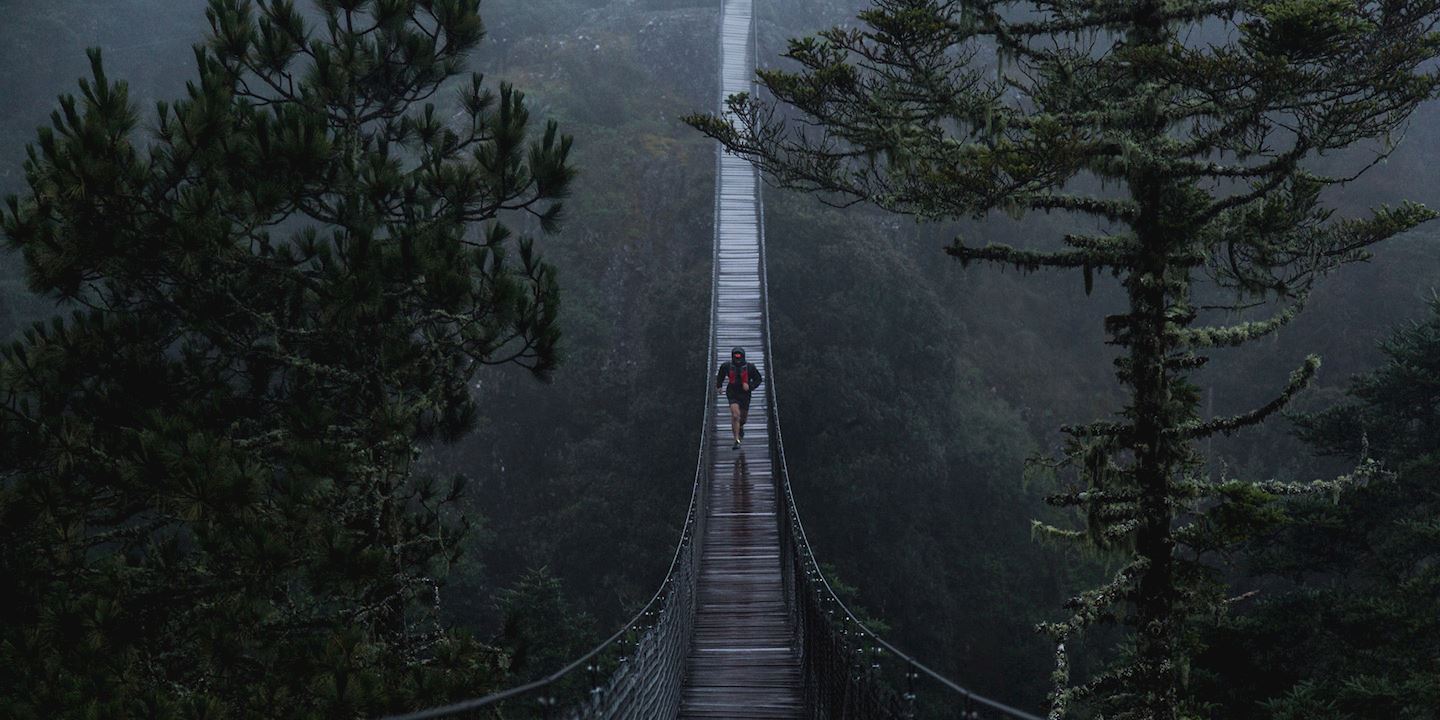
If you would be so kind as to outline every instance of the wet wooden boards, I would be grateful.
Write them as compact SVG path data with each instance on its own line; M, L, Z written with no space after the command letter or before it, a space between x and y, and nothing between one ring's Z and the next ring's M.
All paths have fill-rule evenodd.
M732 449L729 411L722 392L713 411L713 445L708 491L707 526L702 547L696 625L686 666L680 714L681 718L802 718L800 664L785 604L780 568L777 505L765 420L767 405L763 392L754 395L742 448ZM749 360L768 376L768 364L764 354L756 173L746 160L726 154L719 160L715 349L714 367L727 360L732 346L745 347ZM730 94L751 90L753 73L751 0L726 0L722 25L722 100Z

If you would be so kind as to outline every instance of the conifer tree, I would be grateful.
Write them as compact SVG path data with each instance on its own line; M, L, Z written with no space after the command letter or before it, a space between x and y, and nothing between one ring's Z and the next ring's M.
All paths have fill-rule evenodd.
M556 365L558 295L554 273L521 230L554 230L571 179L570 142L552 123L537 132L521 93L461 71L483 35L478 0L321 0L304 12L288 0L210 0L210 36L194 49L198 74L181 99L142 117L123 84L107 77L98 51L78 97L64 96L25 164L28 192L8 199L2 232L23 255L30 285L71 312L27 331L0 361L0 579L9 610L0 635L0 690L8 717L368 717L479 691L496 678L494 654L439 625L439 582L458 555L465 522L450 510L464 483L417 475L413 466L420 441L463 434L474 415L471 379L486 364L515 363L542 377Z
M1397 327L1380 345L1385 360L1375 369L1352 379L1345 401L1324 411L1298 417L1300 435L1322 453L1350 461L1369 455L1385 465L1394 475L1334 498L1298 498L1284 504L1278 530L1247 546L1248 572L1273 580L1247 610L1224 619L1208 634L1202 669L1215 686L1214 697L1226 717L1292 720L1322 717L1340 720L1437 717L1440 707L1440 497L1440 298L1432 298L1427 318Z
M723 117L693 116L690 123L761 166L780 184L923 219L980 218L993 211L1065 214L1074 231L1025 246L955 242L945 251L963 264L990 263L1027 270L1074 270L1089 290L1096 274L1112 274L1126 293L1127 311L1104 319L1109 342L1119 348L1116 376L1127 397L1119 416L1068 428L1062 465L1074 471L1075 486L1049 500L1084 515L1085 531L1037 528L1121 554L1126 560L1111 581L1072 599L1069 618L1042 626L1058 647L1051 717L1088 712L1111 718L1162 720L1191 715L1183 688L1194 617L1224 609L1224 588L1204 553L1228 545L1271 496L1335 488L1346 478L1303 485L1204 476L1195 441L1257 424L1278 411L1313 378L1320 362L1313 356L1294 372L1272 401L1235 417L1202 419L1192 375L1213 348L1241 346L1273 332L1295 317L1317 277L1366 256L1368 247L1434 217L1430 210L1411 204L1380 208L1365 217L1334 218L1321 193L1347 179L1317 172L1314 159L1371 139L1377 160L1392 151L1391 136L1436 88L1438 2L1338 0L1209 0L1098 2L1067 0L877 0L859 25L792 41L786 55L795 68L760 72L760 83L774 100L736 96ZM1069 646L1087 627L1120 621L1130 632L1109 667L1092 678L1070 679Z

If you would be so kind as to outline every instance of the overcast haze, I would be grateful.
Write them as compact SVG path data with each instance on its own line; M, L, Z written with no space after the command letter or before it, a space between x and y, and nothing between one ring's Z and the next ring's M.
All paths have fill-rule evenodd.
M566 161L576 172L556 230L547 233L536 216L500 210L497 220L535 240L558 285L556 365L539 378L516 364L466 366L467 409L453 439L427 414L403 436L405 479L466 477L464 491L434 516L469 526L453 559L448 545L416 567L444 568L443 583L412 594L382 623L381 600L359 612L377 654L406 660L365 667L367 687L396 688L329 706L285 705L283 717L355 717L416 709L537 679L579 656L649 601L669 565L689 500L705 390L716 370L704 355L709 330L716 145L681 118L715 111L719 0L487 0L479 6L490 35L465 57L493 91L510 82L527 97L531 142L551 119L575 144ZM1035 713L1047 710L1055 648L1034 626L1064 618L1067 599L1112 577L1134 543L1082 550L1038 538L1031 521L1083 530L1087 516L1045 502L1079 476L1042 472L1029 458L1055 458L1065 447L1061 427L1114 417L1127 403L1104 318L1128 310L1125 285L1098 269L1091 289L1077 272L1036 273L959 264L942 252L955 238L1054 249L1063 235L1094 230L1061 213L916 221L863 204L836 210L806 193L769 186L764 192L773 364L794 491L816 554L842 598L901 648L976 691ZM1246 432L1196 442L1201 471L1217 477L1298 482L1350 472L1373 445L1400 489L1257 512L1226 546L1195 552L1237 602L1226 612L1185 627L1188 717L1297 718L1322 705L1341 718L1440 718L1440 638L1430 610L1440 609L1440 494L1432 440L1440 380L1435 337L1401 338L1398 328L1440 327L1440 225L1428 222L1374 246L1374 257L1323 278L1301 315L1279 333L1218 351L1194 376L1200 419L1246 412L1272 398L1311 353L1324 360L1316 380L1287 409ZM209 34L204 0L0 1L0 194L32 202L22 166L27 145L89 69L85 49L99 46L109 78L126 81L139 118L134 143L154 143L155 102L179 99L197 78L193 48ZM20 695L18 688L39 682L47 634L68 621L37 593L0 660L0 717L78 717L93 695L141 701L190 657L280 663L262 639L229 646L203 638L170 656L163 652L161 621L127 604L122 630L94 630L94 647L53 660L59 691ZM1431 99L1412 113L1395 154L1355 182L1324 191L1338 218L1409 200L1440 208L1440 105ZM760 65L793 68L779 57L787 40L853 20L862 0L755 0ZM30 323L72 313L94 296L27 288L27 261L12 244L0 254L0 340L23 343ZM173 685L246 717L263 685L208 670ZM156 500L178 530L114 556L140 568L168 541L188 558L204 513ZM1389 405L1301 437L1295 417L1408 395L1394 407L1419 408L1379 438L1375 418L1400 418ZM1072 656L1077 680L1111 668L1124 621L1095 628ZM18 513L28 478L49 478L39 457L0 463L0 510ZM152 408L157 425L133 437L207 437L178 401ZM227 435L224 452L314 469L345 453L309 447L248 455ZM466 666L431 684L416 658L454 657L430 642L453 631ZM296 531L272 541L307 558L364 553ZM1305 161L1325 173L1353 170L1375 152L1373 142ZM1406 380L1370 396L1346 395L1355 377L1379 372L1391 361ZM320 571L233 607L312 607L287 595ZM57 387L110 388L100 365L55 374ZM464 76L448 79L433 101L458 129ZM0 452L28 446L39 422L11 425ZM74 423L107 427L111 417L59 402ZM146 445L128 483L172 455ZM128 533L153 517L137 490L134 516L113 521ZM72 592L49 579L17 582L12 592ZM34 389L5 372L8 409ZM402 654L382 633L421 624ZM157 357L182 355L189 330L176 330ZM65 675L94 663L114 672L104 682ZM122 249L98 274L145 265ZM61 532L35 532L24 547L59 547ZM280 403L229 427L288 417ZM74 481L77 488L123 482L96 470ZM73 627L108 627L88 604ZM24 557L8 550L1 570L21 577ZM298 688L317 667L291 658ZM222 475L220 460L182 472ZM91 346L128 358L117 339ZM302 472L286 465L267 477L292 479ZM492 218L466 228L473 241ZM102 519L73 523L98 533ZM229 337L203 357L223 356ZM726 424L717 451L730 453ZM98 564L73 577L103 576Z

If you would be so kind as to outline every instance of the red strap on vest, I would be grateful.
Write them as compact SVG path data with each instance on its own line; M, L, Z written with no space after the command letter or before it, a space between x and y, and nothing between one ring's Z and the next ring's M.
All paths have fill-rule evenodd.
M748 363L747 366L740 368L738 382L744 385L748 385ZM732 364L728 379L730 384L733 385L737 383L737 372L734 365Z

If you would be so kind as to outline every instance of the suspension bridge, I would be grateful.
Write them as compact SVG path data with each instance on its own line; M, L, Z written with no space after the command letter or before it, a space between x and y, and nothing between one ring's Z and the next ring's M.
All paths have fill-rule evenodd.
M859 621L830 587L812 553L792 494L781 434L771 350L764 234L764 211L758 174L748 161L717 149L711 325L707 355L710 371L728 358L730 347L743 346L766 379L750 408L752 419L739 449L730 448L728 406L718 401L712 377L707 375L706 411L686 519L668 571L653 597L624 627L589 652L543 679L488 696L387 719L426 720L442 718L633 718L639 720L674 718L864 718L939 718L1040 720L1031 714L970 692L894 647ZM728 95L753 91L756 50L753 0L722 0L719 109Z

